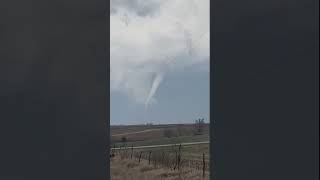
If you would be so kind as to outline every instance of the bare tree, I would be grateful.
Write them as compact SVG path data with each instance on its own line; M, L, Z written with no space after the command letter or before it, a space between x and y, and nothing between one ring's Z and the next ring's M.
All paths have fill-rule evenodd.
M121 139L121 141L123 144L124 146L126 144L127 140L127 139L124 135Z
M195 135L199 135L203 134L205 126L204 118L201 119L200 117L199 119L195 120L194 129L194 133Z
M165 137L170 138L173 136L173 131L170 129L165 129L164 132L163 132Z

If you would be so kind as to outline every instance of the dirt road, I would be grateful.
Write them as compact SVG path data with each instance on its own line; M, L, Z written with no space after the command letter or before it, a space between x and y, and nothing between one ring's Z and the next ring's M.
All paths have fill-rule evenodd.
M209 141L203 141L201 142L195 142L187 143L171 144L167 144L157 145L141 146L137 146L133 147L133 149L137 149L150 148L166 147L170 146L179 145L181 144L183 146L195 145L202 144L209 144ZM111 148L111 150L118 150L121 148ZM127 147L130 148L132 147Z
M149 129L141 131L132 132L117 134L111 135L112 137L123 136L134 134L144 133L147 132L156 131L163 130L163 128L160 128L156 129Z

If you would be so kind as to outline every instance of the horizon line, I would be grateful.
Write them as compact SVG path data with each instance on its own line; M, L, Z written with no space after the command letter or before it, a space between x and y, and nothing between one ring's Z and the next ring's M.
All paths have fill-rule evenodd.
M109 124L109 126L128 126L132 125L130 126L137 125L174 125L189 124L194 124L194 122L190 123L192 122L186 122L184 123L145 123L129 124ZM210 122L203 122L206 124L210 124Z

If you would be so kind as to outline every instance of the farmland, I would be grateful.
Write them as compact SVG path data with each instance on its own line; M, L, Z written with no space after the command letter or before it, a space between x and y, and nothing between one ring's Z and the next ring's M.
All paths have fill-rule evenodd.
M139 141L149 141L147 140L153 141L160 138L161 139L166 138L164 132L167 131L171 131L172 133L172 137L190 136L194 136L194 125L192 124L170 124L166 125L145 125L115 126L111 126L111 142L114 143L121 142L122 137L126 137L127 142L133 142L137 143ZM208 138L209 130L209 124L204 124L203 130L203 134L207 134L206 138L207 136Z
M113 142L111 150L112 156L110 161L111 169L111 180L130 179L169 179L209 179L209 124L204 124L202 132L200 134L196 134L194 130L195 128L193 124L172 124L170 125L145 125L123 126L111 126L111 141Z

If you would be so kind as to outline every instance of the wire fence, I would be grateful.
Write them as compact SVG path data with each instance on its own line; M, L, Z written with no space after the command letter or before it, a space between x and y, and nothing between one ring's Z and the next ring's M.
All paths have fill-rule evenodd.
M189 158L183 154L183 147L180 143L179 145L173 145L169 148L165 150L161 149L157 150L135 150L133 146L130 147L126 146L119 146L117 149L114 145L110 152L111 152L110 158L112 158L116 156L120 157L121 160L126 159L131 159L140 164L142 160L147 161L148 165L154 166L155 168L159 168L163 167L168 168L174 171L180 171L184 168L197 171L202 171L202 175L204 178L209 170L209 160L205 157L207 157L205 153L201 153L201 158Z

